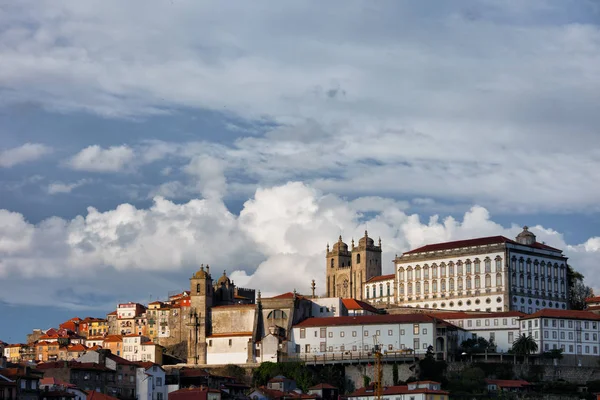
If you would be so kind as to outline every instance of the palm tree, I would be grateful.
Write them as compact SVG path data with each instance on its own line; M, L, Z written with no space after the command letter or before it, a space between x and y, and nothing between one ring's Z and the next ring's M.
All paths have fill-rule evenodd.
M521 334L513 343L512 349L515 354L519 354L525 356L525 360L528 361L528 355L532 353L536 353L538 350L538 345L534 338L530 335Z

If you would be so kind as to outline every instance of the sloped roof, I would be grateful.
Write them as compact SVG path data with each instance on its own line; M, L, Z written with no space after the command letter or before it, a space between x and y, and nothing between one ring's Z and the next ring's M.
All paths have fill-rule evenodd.
M388 386L383 388L382 392L382 396L390 396L395 395L416 393L433 394L448 394L449 392L442 390L433 390L426 388L417 388L410 390L407 385L400 385L398 386ZM373 385L359 389L352 393L347 397L360 397L375 396L375 393Z
M462 319L487 318L521 317L528 315L519 311L510 311L490 313L475 313L463 312L459 311L457 312L445 312L427 313L431 315L436 318L445 320Z
M395 279L395 274L390 274L386 275L382 275L373 277L366 282L367 283L371 283L380 281L391 280Z
M332 326L357 325L364 325L388 323L421 323L436 322L436 319L429 315L425 314L386 314L384 315L348 316L334 317L329 317L309 318L295 325L294 327L309 327Z
M308 390L312 390L329 389L337 389L337 388L329 384L325 383L322 383L318 384L309 388Z
M591 320L600 320L600 315L593 313L589 311L571 310L562 310L545 308L532 314L526 315L520 318L522 319L543 318L561 318L568 319Z
M509 380L489 379L485 379L486 384L494 384L502 388L520 388L524 387L529 386L532 384L524 380Z
M351 298L346 298L348 299L342 299L342 301L347 310L363 310L368 311L374 313L378 313L378 309L367 303L362 301Z
M491 237L486 237L438 243L430 244L414 249L402 254L412 254L436 251L448 250L457 248L479 246L508 243L517 245L558 252L562 252L562 251L542 243L536 242L531 245L524 245L503 236L489 236Z

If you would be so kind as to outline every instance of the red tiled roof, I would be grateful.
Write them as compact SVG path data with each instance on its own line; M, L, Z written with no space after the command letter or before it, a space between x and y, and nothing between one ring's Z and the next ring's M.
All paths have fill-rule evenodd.
M543 318L561 318L568 319L591 320L600 320L600 315L593 313L589 311L571 310L562 310L552 309L546 308L532 314L526 315L520 318L522 319Z
M54 377L48 377L40 379L39 384L40 385L52 385L66 387L70 388L75 387L76 387L76 385L69 383L63 381Z
M401 385L399 386L390 386L384 387L382 392L382 396L390 396L395 395L416 393L435 394L448 394L449 392L442 390L433 390L425 388L416 388L409 391L408 385ZM348 396L349 397L365 397L370 396L374 397L375 393L373 385L359 389Z
M371 283L381 281L390 280L395 278L395 274L390 274L386 275L382 275L373 277L366 282L367 283Z
M107 314L108 315L117 315L117 311L116 310L114 311Z
M504 388L520 388L531 385L530 383L524 380L507 380L489 379L485 379L486 384L494 384L499 387Z
M365 302L351 298L346 298L348 299L342 299L342 301L347 310L363 310L368 311L374 313L378 313L378 309Z
M104 394L94 391L87 391L88 397L87 395L87 400L118 400L120 399Z
M593 296L595 297L590 297L585 299L585 302L588 303L596 303L600 302L600 296Z
M220 393L220 390L203 387L199 388L185 388L174 391L169 393L168 396L169 400L206 400L208 397L208 393Z
M211 374L205 370L196 368L182 368L180 371L180 376L185 377L206 377L211 376Z
M562 252L562 251L542 243L536 242L532 245L523 245L516 242L503 236L489 236L491 237L486 237L463 240L454 241L430 244L414 249L402 254L413 254L427 252L447 250L464 247L483 246L487 245L507 243L524 246L553 251Z
M423 323L434 322L435 318L425 314L395 314L391 315L388 314L384 315L349 316L333 317L309 318L295 325L295 327L308 327L331 326L358 325L365 325L387 323Z
M136 365L136 363L125 359L114 354L110 353L111 354L107 354L106 357L114 361L118 364L125 365Z
M305 297L297 293L295 295L293 292L288 292L269 298L272 299L293 299L294 295L296 296L296 298L302 299L306 298Z
M123 339L121 335L109 335L105 337L103 341L106 342L122 342Z
M519 311L510 311L490 313L476 313L462 312L447 312L427 313L436 318L446 320L460 319L483 318L492 318L515 317L522 317L528 315L524 313Z
M81 344L75 344L67 348L68 351L73 352L77 352L86 351L87 349L87 347Z
M327 389L337 389L337 388L329 384L325 383L321 383L309 388L308 390L312 390Z
M146 370L147 370L155 366L156 366L159 368L164 370L160 365L152 362L146 361L138 361L133 363L137 365L137 366L145 369Z

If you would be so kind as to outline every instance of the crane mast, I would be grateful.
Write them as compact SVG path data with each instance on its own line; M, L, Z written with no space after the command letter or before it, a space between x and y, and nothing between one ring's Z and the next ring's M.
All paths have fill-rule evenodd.
M382 354L381 350L377 340L377 336L374 336L374 346L373 351L375 358L374 386L375 392L375 400L382 400L383 384Z

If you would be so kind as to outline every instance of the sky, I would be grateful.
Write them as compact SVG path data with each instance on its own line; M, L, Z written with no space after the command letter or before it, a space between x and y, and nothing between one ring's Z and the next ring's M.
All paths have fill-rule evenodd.
M0 5L0 340L19 343L34 328L48 329L71 317L102 316L124 301L146 302L166 298L169 292L186 289L191 275L202 264L210 264L214 279L226 271L238 286L260 289L264 296L291 291L308 292L312 278L316 280L318 293L324 292L325 247L341 234L346 242L368 234L383 241L383 273L392 273L394 255L430 243L493 235L516 236L526 224L540 241L562 249L574 267L585 275L585 282L599 292L600 228L600 3L594 0L366 1L211 2L196 0L23 0Z

